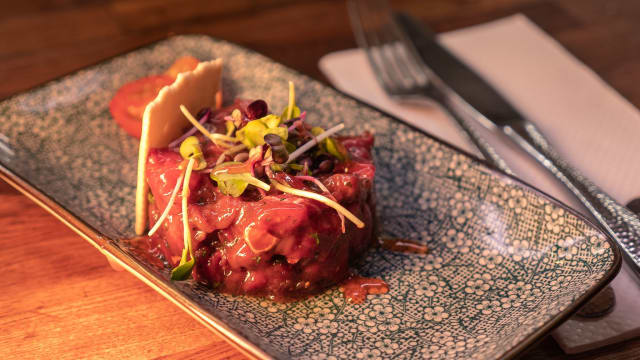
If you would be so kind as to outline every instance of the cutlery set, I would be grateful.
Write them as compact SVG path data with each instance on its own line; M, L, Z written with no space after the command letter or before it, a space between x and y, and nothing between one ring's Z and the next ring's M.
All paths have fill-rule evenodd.
M516 144L539 162L568 188L590 212L604 231L619 244L625 259L636 275L640 276L640 220L637 215L618 203L568 163L557 153L541 131L515 109L488 83L440 45L435 36L418 21L407 14L393 13L385 1L351 0L348 5L353 29L358 45L364 49L378 81L391 97L401 99L427 97L439 104L447 111L490 163L509 174L511 170L486 140L479 136L475 128L477 124L500 130Z

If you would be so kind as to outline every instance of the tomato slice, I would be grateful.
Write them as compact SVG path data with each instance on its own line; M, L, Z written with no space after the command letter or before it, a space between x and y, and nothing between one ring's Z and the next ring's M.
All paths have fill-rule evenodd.
M109 106L110 111L117 124L123 128L127 133L135 137L140 138L141 134L142 120L143 114L147 104L154 100L158 93L164 86L172 84L175 79L167 75L155 75L136 80L123 85L116 93L112 99Z
M184 56L177 59L172 65L164 74L174 79L174 81L179 73L195 70L194 69L198 66L199 60L192 56Z
M191 56L184 56L177 59L165 73L161 75L156 75L143 78L127 83L118 90L111 101L109 107L111 113L117 124L123 128L127 133L139 139L141 135L142 119L147 104L154 100L158 93L164 86L172 84L179 73L191 71L197 67L199 60Z

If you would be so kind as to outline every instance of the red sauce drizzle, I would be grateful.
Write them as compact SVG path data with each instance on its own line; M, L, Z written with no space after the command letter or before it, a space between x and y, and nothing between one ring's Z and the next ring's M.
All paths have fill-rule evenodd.
M428 254L428 249L426 245L412 240L403 239L399 238L386 238L380 240L380 244L382 248L392 251L397 252L409 253L420 254Z
M348 278L340 285L339 289L343 294L349 303L356 304L363 303L369 294L384 294L388 292L389 288L386 282L380 279L374 278L367 278L356 275L353 275Z

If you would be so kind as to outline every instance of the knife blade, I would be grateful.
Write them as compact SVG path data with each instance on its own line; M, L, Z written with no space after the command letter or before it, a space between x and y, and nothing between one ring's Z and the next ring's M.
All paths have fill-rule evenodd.
M626 260L636 275L640 277L640 218L614 200L561 157L534 124L521 115L508 101L485 80L439 44L431 31L410 15L396 12L394 18L399 28L404 34L408 46L413 49L423 62L426 68L477 112L479 122L485 124L487 120L495 125L559 179L587 208L602 228L619 246Z
M404 31L411 43L427 66L437 75L456 93L471 105L476 110L499 125L507 122L511 119L522 117L513 106L508 103L491 85L446 49L439 44L433 32L419 23L415 18L403 13L396 13L395 18L399 26Z

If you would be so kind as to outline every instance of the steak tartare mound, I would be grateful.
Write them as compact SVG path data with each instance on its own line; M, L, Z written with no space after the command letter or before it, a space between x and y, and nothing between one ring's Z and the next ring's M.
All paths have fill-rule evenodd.
M373 185L375 169L371 156L374 137L367 133L357 136L334 136L344 126L340 125L326 130L309 125L305 120L306 114L295 105L293 87L290 83L289 104L280 115L271 114L265 101L236 100L232 105L216 111L206 108L200 110L194 118L186 107L181 107L183 113L195 127L166 147L150 149L147 160L145 176L150 192L148 210L150 228L148 240L155 254L164 257L173 268L172 279L183 280L192 275L195 280L223 292L267 297L279 301L287 301L317 293L345 279L349 274L349 263L361 256L372 244L374 237L374 201Z

